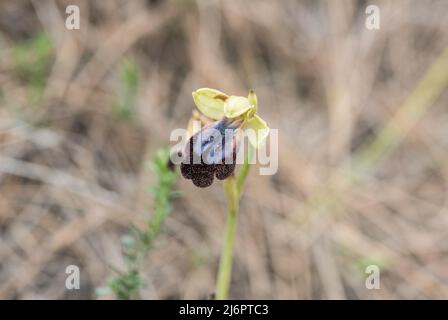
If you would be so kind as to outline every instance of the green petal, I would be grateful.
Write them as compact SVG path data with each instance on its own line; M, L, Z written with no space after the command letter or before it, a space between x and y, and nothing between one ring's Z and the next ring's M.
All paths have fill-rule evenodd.
M193 99L200 112L206 116L214 120L220 120L224 115L224 103L228 98L228 96L222 92L218 90L207 88L202 88L192 92Z
M269 133L269 128L264 120L257 115L254 115L254 117L248 120L245 125L246 135L247 133L249 141L255 149L262 147Z
M248 97L249 103L253 105L254 107L254 113L256 113L258 105L258 100L254 90L250 90L249 93Z
M245 97L237 96L230 96L226 101L224 105L224 113L226 117L230 118L234 118L239 116L245 113L249 110L254 108L254 105L250 104L249 99Z

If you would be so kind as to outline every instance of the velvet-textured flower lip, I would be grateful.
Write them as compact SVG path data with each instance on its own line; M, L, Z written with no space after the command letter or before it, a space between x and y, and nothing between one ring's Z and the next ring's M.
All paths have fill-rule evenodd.
M257 96L253 90L250 91L247 97L228 95L218 90L209 88L201 88L192 93L193 99L200 112L209 118L215 120L219 120L225 117L231 119L243 119L244 121L242 128L244 130L252 130L252 134L248 136L249 141L255 149L263 145L269 133L269 128L264 120L257 115L258 103Z
M255 93L252 89L247 97L228 95L218 90L209 88L202 88L192 92L193 99L200 112L194 111L188 127L190 137L182 152L182 162L180 166L181 172L184 178L189 179L198 187L209 187L213 182L215 177L221 180L226 179L234 174L236 163L237 135L240 131L247 132L250 144L255 148L262 147L269 133L269 129L265 121L257 115L258 101ZM197 132L192 124L199 119L206 125Z
M184 157L180 167L183 177L187 179L191 179L196 186L204 188L210 186L213 182L215 177L220 180L224 180L234 173L236 162L236 131L242 122L241 120L234 120L224 117L223 119L207 126L192 136L188 141L183 152Z

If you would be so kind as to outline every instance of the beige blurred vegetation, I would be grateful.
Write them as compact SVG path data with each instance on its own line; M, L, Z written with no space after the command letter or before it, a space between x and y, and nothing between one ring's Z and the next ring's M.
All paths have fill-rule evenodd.
M448 298L448 59L448 1L435 1L268 1L120 0L99 1L77 0L4 0L0 2L0 298L53 298L60 299L97 298L94 290L123 269L120 240L131 224L142 225L151 214L151 200L146 189L155 181L147 165L157 148L168 145L170 130L185 126L194 106L190 92L200 87L214 87L226 92L244 95L252 87L258 94L260 113L272 128L279 128L279 172L273 176L259 176L254 169L249 175L239 218L231 298L303 299L350 298L373 299ZM225 201L220 182L207 189L197 189L188 181L179 179L175 188L182 191L146 264L147 287L142 293L142 298L207 298L213 293L225 222ZM77 4L81 10L81 31L67 31L64 26L66 5ZM364 268L371 263L381 266L381 290L366 290ZM375 3L381 10L381 30L369 31L364 27L366 5ZM65 290L65 266L76 263L81 268L81 290Z

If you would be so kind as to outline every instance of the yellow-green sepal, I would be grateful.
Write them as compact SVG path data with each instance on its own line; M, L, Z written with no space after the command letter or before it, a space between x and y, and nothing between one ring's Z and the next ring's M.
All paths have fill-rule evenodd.
M224 115L224 105L226 100L228 100L228 96L224 93L218 90L209 88L202 88L192 92L193 99L199 111L207 117L212 119L217 120L221 119Z
M258 99L256 95L254 90L251 89L249 92L248 97L249 103L254 106L253 111L250 112L254 114L257 112L258 106Z
M251 118L246 120L244 128L248 137L249 141L253 147L257 149L263 146L269 133L269 128L264 120L257 115L255 115Z
M230 96L226 101L224 105L224 113L226 117L230 118L234 118L238 117L242 115L250 110L254 109L254 105L250 103L248 98L239 96Z

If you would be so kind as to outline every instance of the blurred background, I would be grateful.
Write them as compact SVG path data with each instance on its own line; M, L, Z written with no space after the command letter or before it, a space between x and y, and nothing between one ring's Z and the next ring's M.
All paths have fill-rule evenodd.
M45 0L1 0L0 5L0 299L97 299L96 289L124 270L121 240L131 225L144 226L152 214L152 198L147 190L156 180L148 165L158 149L170 145L169 136L173 129L185 127L194 107L191 92L201 87L213 87L230 94L245 95L250 88L257 90L260 114L271 127L279 129L279 171L273 176L259 176L257 166L251 170L241 204L230 297L236 299L375 299L448 298L448 91L448 18L448 1L266 1L133 0L129 1ZM173 202L172 210L144 263L145 288L141 292L142 299L188 298L201 299L213 295L226 217L226 204L221 181L201 190L179 176L174 187L183 194ZM81 30L65 29L65 8L72 3L80 7ZM65 289L65 267L72 264L80 267L80 290ZM381 269L380 290L366 290L366 266L374 264ZM370 3L380 7L380 30L367 30L365 9Z

